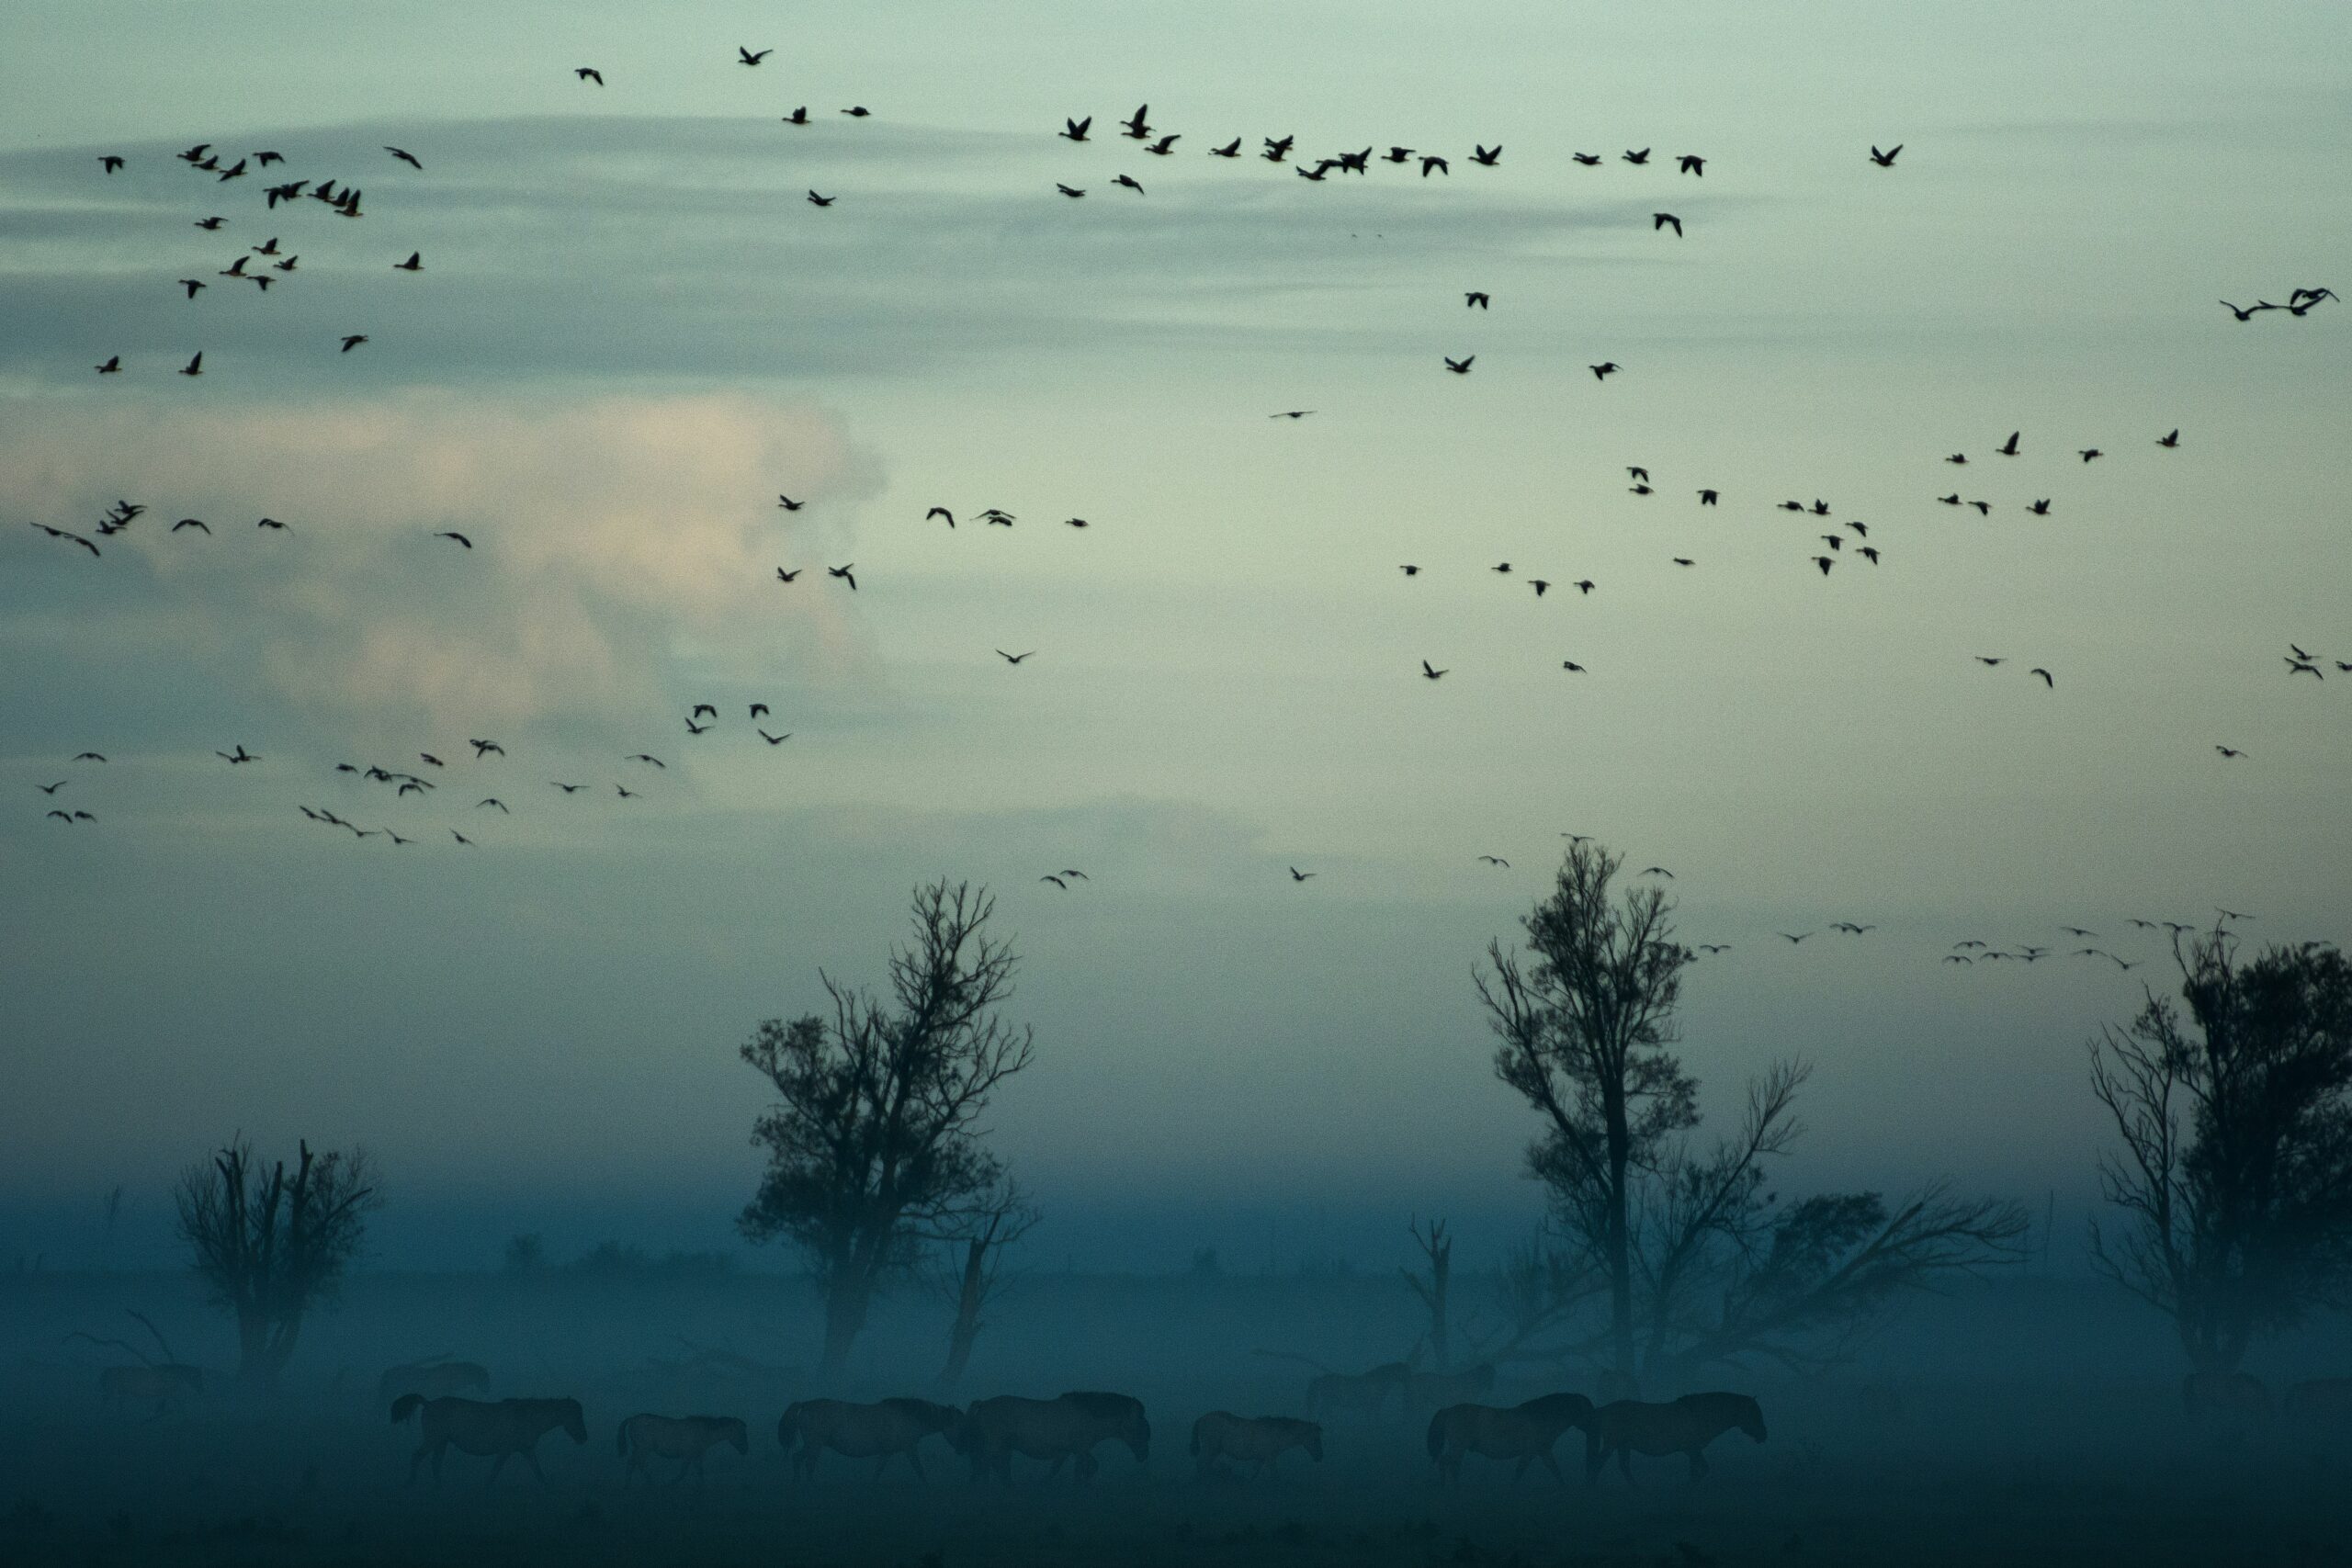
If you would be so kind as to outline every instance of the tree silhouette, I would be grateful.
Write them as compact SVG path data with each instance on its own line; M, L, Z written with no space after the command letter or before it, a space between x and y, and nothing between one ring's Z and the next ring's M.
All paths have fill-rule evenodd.
M274 1388L311 1309L331 1301L364 1238L366 1216L381 1203L364 1152L314 1154L304 1141L292 1173L280 1159L265 1171L240 1137L185 1172L175 1191L179 1234L192 1249L195 1270L211 1290L214 1303L228 1308L235 1316L240 1349L239 1381L265 1393Z
M1606 1288L1606 1321L1559 1351L1596 1357L1621 1378L1672 1379L1711 1362L1760 1356L1804 1369L1838 1359L1896 1294L1948 1273L2016 1258L2027 1222L2014 1202L1958 1197L1933 1184L1892 1207L1877 1193L1830 1194L1784 1202L1768 1175L1803 1134L1792 1106L1811 1070L1801 1062L1780 1063L1751 1085L1738 1132L1700 1150L1688 1137L1699 1127L1698 1083L1671 1051L1681 975L1694 955L1675 939L1670 901L1659 886L1611 889L1623 859L1587 840L1571 845L1551 895L1524 918L1526 958L1491 942L1476 986L1500 1043L1493 1067L1548 1123L1527 1151L1528 1172L1548 1187L1566 1275L1589 1268Z
M1002 1178L994 1190L978 1201L956 1234L940 1237L948 1258L937 1279L938 1292L953 1304L948 1353L938 1381L944 1389L958 1385L984 1323L982 1314L989 1302L998 1296L1005 1283L1003 1269L1006 1251L1042 1221L1043 1216L1010 1178Z
M2089 1044L2093 1089L2113 1120L2122 1146L2099 1160L2104 1196L2126 1216L2114 1229L2091 1224L2092 1259L2103 1272L2170 1317L2196 1371L2233 1371L2253 1340L2292 1326L2313 1307L2342 1306L2352 1274L2352 964L2326 944L2270 948L2241 965L2233 935L2219 928L2174 942L2186 1011L2152 991L2130 1025L2109 1026Z
M980 1144L976 1125L996 1087L1032 1061L1033 1032L1003 1024L994 1010L1010 997L1015 961L1009 948L983 934L994 903L984 890L940 881L916 890L912 903L913 942L890 954L890 1002L820 974L832 1015L764 1021L740 1054L773 1085L778 1098L755 1124L752 1140L768 1152L769 1167L738 1225L755 1243L784 1235L803 1250L812 1265L825 1302L823 1372L839 1372L881 1287L911 1266L922 1241L964 1234L1002 1180L1001 1166Z

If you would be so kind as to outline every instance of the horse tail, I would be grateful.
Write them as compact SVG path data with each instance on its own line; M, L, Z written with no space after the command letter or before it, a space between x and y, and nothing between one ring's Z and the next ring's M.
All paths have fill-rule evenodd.
M1441 1411L1432 1416L1427 1431L1426 1447L1430 1459L1436 1460L1442 1456L1445 1444L1445 1411Z
M390 1405L390 1424L397 1425L405 1423L409 1416L422 1406L424 1402L423 1395L413 1393L401 1394Z

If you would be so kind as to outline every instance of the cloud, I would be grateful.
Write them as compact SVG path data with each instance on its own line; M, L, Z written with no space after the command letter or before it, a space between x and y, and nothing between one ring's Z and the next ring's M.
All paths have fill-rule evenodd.
M877 463L815 405L720 395L560 400L417 393L345 403L156 412L152 405L94 413L83 406L19 409L0 432L0 507L79 528L108 501L125 495L152 508L94 562L77 555L67 588L96 615L127 608L170 616L304 709L326 717L492 727L539 718L606 721L653 697L681 640L737 652L786 645L801 670L843 671L856 658L848 627L820 592L784 593L773 570L802 541L811 549L846 545L859 505L881 489ZM54 557L22 587L28 610L68 574ZM787 522L774 498L782 488L808 505ZM212 533L170 531L182 516L202 517ZM257 529L263 514L290 525L284 533ZM463 533L472 548L434 535Z

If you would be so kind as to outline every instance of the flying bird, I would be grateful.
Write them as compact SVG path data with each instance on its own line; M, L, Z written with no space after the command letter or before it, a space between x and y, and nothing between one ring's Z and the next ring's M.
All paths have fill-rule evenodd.
M1048 874L1041 876L1039 880L1046 883L1049 883L1065 892L1069 891L1069 884L1059 876Z
M357 346L369 341L366 334L346 334L341 340L341 353L347 354Z
M1491 149L1474 143L1473 163L1482 166L1492 167L1498 165L1503 147L1499 143Z
M1878 166L1884 168L1893 168L1896 158L1903 149L1903 144L1895 144L1893 148L1883 152L1874 145L1871 147L1869 155L1871 162Z
M824 197L811 189L805 194L808 203L821 209L831 206L837 197Z
M739 45L739 62L746 66L755 66L759 64L774 51L773 48L761 50L755 53Z
M1624 151L1622 155L1622 161L1636 165L1646 164L1651 149L1645 148L1637 152L1631 150Z
M119 373L121 367L119 354L94 367L100 374L112 374Z
M187 299L193 299L197 292L209 286L199 279L184 278L177 281L187 290Z
M809 122L808 110L805 105L797 107L789 115L781 118L784 123L798 126L807 126Z
M807 503L803 501L797 501L787 495L779 494L779 508L790 512L797 512Z
M184 376L194 377L202 374L201 366L203 355L199 350L182 369L178 372Z
M999 649L994 650L1011 665L1017 665L1035 655L1035 649L1016 655Z
M1671 224L1679 238L1683 237L1683 229L1680 220L1675 215L1665 212L1653 212L1654 232Z
M505 751L502 745L492 740L479 739L469 739L469 743L474 748L477 761L481 760L488 754L495 753L504 757Z
M776 577L779 581L788 584L794 582L801 573L801 570L796 570L788 571L779 566L776 570Z
M1510 865L1509 860L1490 854L1482 854L1476 857L1481 862L1500 868L1508 869Z
M2177 426L2165 436L2157 439L2155 444L2162 447L2176 448L2179 446L2179 431Z
M929 509L925 515L926 521L933 517L944 519L952 529L955 525L955 515L949 509L934 505Z
M575 78L583 81L592 81L600 87L605 85L599 69L589 67L575 68Z
M661 760L649 754L641 752L630 755L624 760L638 761L666 771L666 764Z
M1423 155L1419 160L1421 177L1427 178L1432 171L1450 176L1450 165L1445 158L1440 156Z
M2213 749L2226 760L2241 759L2248 755L2242 750L2228 746L2217 744Z
M856 582L853 573L854 562L836 568L828 567L827 571L829 576L846 581L852 592L856 590Z
M393 264L393 269L414 273L422 271L421 252L413 252L405 261Z
M442 531L435 533L434 536L450 539L459 544L464 549L470 550L473 547L471 541L466 535L454 531Z
M398 160L405 163L421 171L423 166L413 154L397 147L387 145L383 148Z
M1476 357L1475 354L1457 361L1452 358L1442 355L1446 368L1454 374L1467 374Z
M1295 882L1303 882L1319 874L1308 872L1302 872L1294 866L1288 868L1290 875Z
M1488 309L1490 304L1489 295L1484 291L1466 291L1464 297L1466 308Z
M1598 380L1605 380L1606 377L1619 371L1622 367L1613 361L1608 361L1589 367Z
M2043 679L2046 687L2054 690L2054 680L2050 671L2043 668L2036 667L2029 671L2030 674Z
M1242 139L1238 136L1225 145L1209 149L1210 155L1229 159L1238 158Z
M1088 132L1091 124L1091 115L1081 118L1074 119L1066 118L1064 130L1057 133L1060 138L1078 142L1088 141Z
M1421 671L1426 679L1434 682L1449 672L1448 670L1433 668L1425 659L1421 663Z
M208 525L197 518L189 517L181 519L175 523L169 531L176 532L192 527L209 535L210 531Z
M791 738L792 732L786 732L780 735L772 735L762 728L755 731L771 747L781 744Z
M234 765L261 760L258 756L249 753L243 745L238 743L233 753L216 751L216 755Z
M1146 194L1140 184L1129 175L1122 174L1114 177L1113 184L1134 190L1139 196Z

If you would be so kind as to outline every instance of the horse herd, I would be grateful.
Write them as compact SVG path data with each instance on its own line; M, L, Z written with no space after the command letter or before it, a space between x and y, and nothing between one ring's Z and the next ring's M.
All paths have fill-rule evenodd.
M777 1423L776 1436L796 1479L811 1478L822 1453L873 1460L877 1478L900 1456L920 1479L925 1475L920 1450L934 1435L967 1461L973 1480L1012 1483L1014 1456L1048 1462L1048 1482L1069 1466L1082 1485L1099 1472L1096 1450L1106 1443L1125 1446L1138 1464L1148 1464L1152 1431L1142 1402L1120 1393L1070 1392L1047 1400L1009 1395L982 1399L962 1408L921 1398L889 1398L867 1404L821 1398L791 1404ZM1554 1450L1570 1427L1584 1432L1589 1481L1612 1459L1630 1483L1632 1456L1685 1455L1693 1481L1708 1472L1702 1450L1733 1428L1763 1443L1767 1427L1756 1399L1731 1393L1698 1393L1657 1404L1624 1398L1599 1405L1580 1393L1554 1393L1508 1407L1455 1399L1430 1410L1425 1446L1442 1483L1459 1484L1465 1456L1515 1461L1514 1483L1537 1461L1566 1483ZM588 1437L583 1407L576 1398L480 1400L466 1395L488 1389L488 1371L474 1362L443 1361L392 1369L378 1384L395 1426L416 1419L422 1436L408 1472L413 1483L428 1460L437 1483L447 1450L492 1459L491 1481L517 1455L544 1482L535 1449L545 1435L559 1428L584 1446ZM1243 1417L1220 1409L1194 1421L1188 1450L1203 1481L1232 1464L1258 1477L1293 1449L1321 1461L1325 1429L1319 1420L1288 1416ZM701 1476L706 1455L720 1446L749 1455L749 1427L738 1416L639 1415L620 1422L616 1436L626 1483L642 1473L650 1483L654 1461L675 1462L673 1482ZM1453 1374L1419 1373L1396 1363L1363 1374L1325 1374L1308 1387L1309 1412L1356 1416L1379 1415L1392 1395L1427 1409L1432 1393L1485 1393L1493 1382L1490 1367Z

